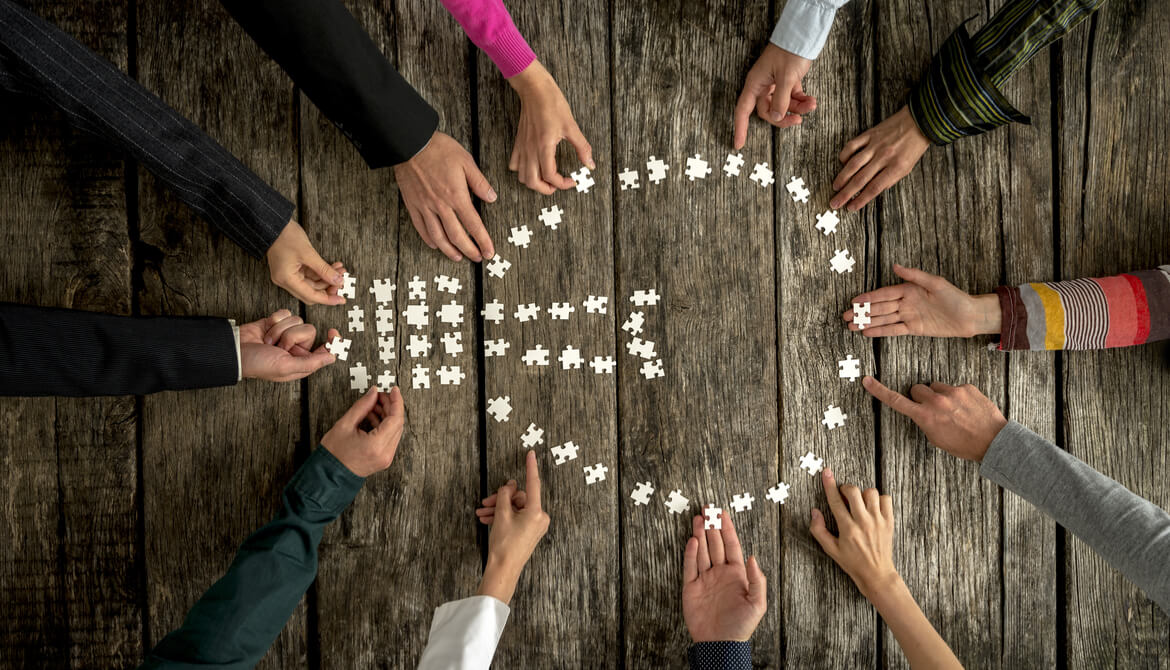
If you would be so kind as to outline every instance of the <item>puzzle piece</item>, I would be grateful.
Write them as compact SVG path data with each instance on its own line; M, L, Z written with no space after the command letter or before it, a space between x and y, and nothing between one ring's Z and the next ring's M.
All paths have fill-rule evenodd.
M660 359L657 360L649 361L644 362L640 369L641 374L647 379L652 379L659 378L664 376L663 361Z
M666 176L666 172L669 168L669 165L651 155L647 163L648 176L648 180L655 184L660 183Z
M545 225L555 230L562 221L562 217L565 212L558 206L555 205L548 208L542 208L541 214L538 218Z
M326 344L326 349L340 360L347 360L348 356L348 351L352 343L352 340L341 338L340 336L336 336Z
M521 248L527 249L531 241L532 233L525 224L520 226L511 228L511 233L508 238L509 243Z
M793 176L790 181L786 186L786 188L793 200L798 202L807 203L811 192L805 186L803 179Z
M781 482L776 485L776 486L769 488L766 497L768 500L781 505L786 501L789 496L789 485Z
M380 336L378 337L379 353L379 360L382 362L388 362L396 357L394 337Z
M609 356L605 357L595 356L589 365L593 370L595 374L612 374L616 366L616 363L613 357Z
M517 305L517 309L514 314L514 318L521 322L525 322L537 319L540 309L534 302L526 305L521 304Z
M442 305L439 310L437 315L440 321L445 324L453 327L460 325L464 322L464 307L453 299L450 303Z
M558 303L554 302L547 310L553 320L568 320L571 313L575 312L575 308L569 303Z
M728 177L740 175L740 168L744 165L745 161L740 153L732 154L729 153L722 168Z
M621 183L620 188L622 190L632 189L631 190L640 188L639 181L639 172L629 169L625 169L617 175Z
M538 429L534 423L530 423L521 439L525 448L530 449L545 442L543 438L544 433L543 429Z
M481 311L481 316L486 320L498 324L502 322L504 318L504 305L497 299L493 299L490 303L486 303Z
M814 226L826 236L836 232L839 221L840 221L834 210L827 210L824 212L816 215L817 222Z
M737 512L747 511L752 509L752 504L756 499L748 492L733 496L733 501L730 506Z
M700 154L696 154L693 158L686 158L687 169L684 172L690 181L694 181L696 178L703 179L712 172L707 161L702 160Z
M503 278L505 274L510 268L512 264L509 261L502 259L497 253L486 266L485 266L489 275L496 278Z
M590 485L606 479L606 473L608 472L608 468L602 464L600 463L593 466L587 466L583 468L587 485Z
M839 274L846 272L852 272L856 259L850 258L848 250L836 250L834 256L830 262L831 268Z
M420 277L416 275L408 283L408 298L411 300L426 300L426 282Z
M406 318L407 325L420 330L429 326L429 314L427 305L423 304L415 304L413 305L408 305L406 309L402 313Z
M462 332L448 332L442 334L440 339L444 347L445 354L449 356L453 356L463 352L462 337Z
M351 299L356 299L356 277L347 272L346 272L341 275L342 279L342 286L338 291L338 295Z
M846 359L838 361L840 378L847 378L851 383L862 375L859 368L860 360L856 359L850 354Z
M871 315L870 317L871 305L870 301L863 303L853 303L853 316L852 323L858 325L858 329L862 330L871 323Z
M459 385L466 376L461 370L460 366L441 366L438 370L437 374L441 385Z
M375 279L372 286L367 292L373 294L377 303L387 303L393 301L396 285L388 278L386 279Z
M647 505L650 497L654 492L655 490L651 483L652 482L638 482L637 486L630 496L634 501L635 505Z
M645 341L635 336L631 341L626 344L626 348L630 354L646 359L651 359L655 358L654 345L653 341Z
M579 447L570 440L562 445L555 446L550 449L556 459L554 464L559 465L577 458Z
M811 452L807 452L800 460L800 467L811 475L817 475L823 468L824 463L823 459L817 457ZM787 493L787 486L784 492Z
M641 334L643 330L644 320L644 313L640 311L636 312L632 312L629 318L622 324L621 329L635 336Z
M527 366L548 366L550 352L541 345L538 344L534 349L529 349L521 359Z
M575 348L568 344L558 358L563 370L574 369L580 369L584 359L581 357L580 350Z
M428 355L433 346L426 335L409 335L410 340L407 346L409 355L413 358L422 357Z
M660 296L654 288L649 290L636 290L633 295L629 298L629 301L640 307L647 306L657 306L660 300Z
M595 185L595 181L590 177L590 168L582 166L577 172L571 173L571 177L575 183L576 189L579 193L583 192L587 193L591 187Z
M591 295L584 301L583 306L587 312L593 314L606 314L609 297L607 296L595 296Z
M689 506L690 501L681 495L681 490L674 490L669 494L668 499L664 504L669 509L672 514L682 514Z
M377 381L377 386L380 391L387 392L396 385L396 377L387 370L378 376Z
M364 393L369 387L369 376L368 369L360 362L349 368L349 373L351 377L350 386L351 390L356 390Z
M380 305L376 308L375 315L375 328L378 333L386 333L394 331L395 310L390 307L384 307Z
M488 339L484 341L484 357L501 357L506 354L506 350L510 347L510 343L502 339Z
M722 520L721 516L723 509L714 506L714 504L709 504L702 510L705 517L704 524L704 529L709 529L721 530L722 526Z
M458 293L461 288L461 283L458 278L454 278L444 275L435 276L434 282L437 286L438 291L445 292L453 295Z
M412 389L431 389L430 373L430 369L416 364L412 370Z
M364 310L359 306L354 304L347 313L349 320L349 331L354 332L364 332L365 329L363 320L364 318Z
M487 413L493 417L498 422L508 422L512 408L510 401L510 396L501 396L487 401L486 405Z
M848 416L840 408L830 404L824 413L824 417L821 423L826 426L831 430L837 427L843 426Z
M748 177L753 181L757 183L762 187L766 187L771 186L774 182L773 171L768 167L767 163L759 163L754 165L753 171Z

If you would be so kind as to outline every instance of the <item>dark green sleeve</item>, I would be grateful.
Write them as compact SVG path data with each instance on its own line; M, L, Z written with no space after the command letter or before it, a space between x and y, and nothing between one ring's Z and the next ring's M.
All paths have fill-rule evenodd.
M364 478L356 476L323 447L318 447L283 490L283 508L272 521L251 535L240 548L229 570L192 607L180 628L170 633L149 653L141 668L155 668L215 670L251 668L262 659L316 575L318 547L324 528L348 506L362 486Z

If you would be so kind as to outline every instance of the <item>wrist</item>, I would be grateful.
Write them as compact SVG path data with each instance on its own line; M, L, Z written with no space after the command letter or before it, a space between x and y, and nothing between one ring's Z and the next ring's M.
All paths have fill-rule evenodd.
M864 597L880 610L884 604L895 602L901 597L909 592L899 573L891 566L888 570L857 581L858 587Z
M974 313L973 322L971 326L974 335L991 335L1000 334L1002 327L1002 316L998 296L993 293L973 296Z
M526 68L506 81L521 98L525 97L543 88L552 80L551 76L538 60L533 60Z
M509 604L516 587L523 564L517 567L512 560L489 553L488 558L477 594L491 596L505 604Z

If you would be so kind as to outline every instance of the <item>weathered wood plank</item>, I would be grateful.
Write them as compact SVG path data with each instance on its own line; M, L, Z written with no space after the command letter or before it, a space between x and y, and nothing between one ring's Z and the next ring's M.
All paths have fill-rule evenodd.
M908 419L882 408L880 422L882 488L892 493L897 524L895 539L896 566L926 614L962 662L974 667L998 667L1003 644L1000 561L1001 534L999 489L979 477L975 468L929 445L916 426ZM994 133L929 150L915 170L876 202L881 230L879 277L881 286L899 282L891 267L896 262L943 276L968 292L990 292L999 280L1003 253L998 223L1004 197L996 164L1006 158L1003 135ZM877 14L878 91L882 119L896 111L938 47L964 19L985 9L980 2L937 4L926 13L915 2L883 3ZM881 376L886 384L905 394L914 383L972 383L1001 407L1005 401L1005 359L974 341L895 337L878 343ZM884 663L904 668L907 660L887 628L883 641Z
M346 139L302 95L301 99L304 220L317 247L337 257L358 277L357 304L365 310L365 332L344 335L355 340L348 361L338 363L308 381L312 439L318 439L358 396L349 386L348 366L364 361L372 378L386 370L397 376L407 406L407 429L394 462L388 472L373 476L346 514L330 529L323 544L317 597L321 664L322 668L414 667L426 641L433 609L443 602L473 594L481 567L474 510L480 487L479 431L476 417L479 403L474 268L468 263L456 264L422 244L397 194L390 169L370 171ZM351 9L376 41L444 118L442 129L466 143L470 138L470 104L465 37L436 2L351 3ZM367 292L375 277L396 280L396 359L388 365L379 361L374 297ZM400 315L408 302L408 281L416 275L425 280L432 327L420 332L408 327ZM309 308L311 321L347 332L346 307ZM465 322L456 329L440 323L435 312L453 299L465 306ZM466 376L460 386L441 386L436 376L439 365L459 365ZM411 358L405 348L412 334L425 334L434 346L426 358ZM453 357L444 355L440 332L461 332L465 352ZM431 389L411 390L411 369L416 363L431 368ZM464 286L455 297L438 291L432 279L441 274L458 278Z
M767 31L768 5L762 1L709 6L670 1L657 4L651 12L631 3L618 6L613 15L614 168L632 167L642 173L643 189L618 194L615 222L620 320L632 311L626 299L636 290L655 287L663 297L658 307L648 308L643 338L654 341L665 364L665 378L647 381L638 373L639 361L623 351L630 336L620 332L618 347L623 510L623 601L626 664L631 667L676 667L683 662L690 640L683 621L680 594L682 552L691 531L691 517L709 502L728 509L733 495L749 491L756 499L753 510L735 515L744 553L756 553L771 580L769 600L773 608L753 637L758 664L778 664L780 653L778 509L764 495L783 470L778 459L776 327L773 189L761 188L746 178L755 162L772 161L768 133L755 126L743 155L747 163L739 178L726 178L721 169L730 144L732 111L745 74ZM634 507L627 497L635 481L651 480L657 490L648 507ZM685 159L697 153L709 161L713 173L704 180L688 181ZM646 160L652 154L671 165L664 182L657 185L647 182ZM684 515L670 514L663 501L676 488L692 502Z
M1170 256L1170 210L1161 191L1165 178L1163 157L1170 148L1170 131L1164 114L1170 95L1165 79L1165 40L1170 21L1157 6L1106 5L1092 21L1068 37L1065 43L1060 157L1062 185L1061 277L1105 276L1165 264ZM1064 355L1063 393L1064 397L1063 435L1067 450L1162 508L1170 508L1170 463L1164 446L1170 442L1170 383L1167 376L1166 344L1093 353L1071 352ZM1087 545L1065 533L1067 624L1067 667L1170 667L1170 620L1144 594L1101 560Z
M221 575L248 534L266 522L278 507L280 492L295 469L294 454L300 435L300 385L249 381L235 387L151 396L143 399L143 472L150 639L155 642L176 626L201 593ZM138 6L139 75L144 85L205 130L279 191L296 200L297 164L292 84L214 1L182 4L142 3ZM251 258L179 202L172 193L143 171L140 205L142 251L145 263L140 305L145 314L209 314L232 317L241 323L265 316L280 307L296 308L295 299L270 283L266 264ZM305 609L300 606L260 667L291 668L306 664Z
M4 399L0 400L0 469L4 474L3 533L0 537L0 600L5 614L0 619L0 666L26 668L122 667L134 664L142 652L138 539L137 535L135 406L133 398L61 399ZM6 254L0 272L0 300L128 314L131 308L130 247L125 208L124 165L118 152L69 126L61 116L36 103L6 98L0 109L0 234ZM83 4L37 1L23 4L121 68L127 65L126 12L121 2Z
M615 351L615 312L626 298L614 294L612 201L616 194L615 164L611 162L608 15L604 2L592 1L552 5L511 2L514 20L563 91L597 158L596 184L588 193L562 192L546 197L529 190L507 168L519 121L520 102L491 61L480 53L477 59L481 167L500 195L499 202L484 207L484 218L500 255L514 264L503 280L483 274L483 301L499 300L506 306L503 324L484 323L485 338L503 338L512 345L504 358L485 359L485 397L510 396L514 410L507 424L487 419L488 441L486 490L493 490L511 478L523 481L525 449L519 438L531 422L546 432L537 450L543 482L544 506L551 518L550 529L525 570L512 605L512 613L497 655L497 667L614 667L620 663L619 625L620 542L618 508L630 485L618 457L615 375L595 374L587 365L594 356L625 357L624 351ZM549 367L526 367L520 357L539 344L551 351ZM549 448L571 441L580 447L579 458L557 466ZM557 359L566 346L577 347L587 362L579 369L563 370ZM511 226L527 225L534 235L529 247L521 250L507 241ZM564 220L555 231L538 220L541 209L555 205L564 210ZM611 296L607 315L588 314L582 302L590 295ZM535 322L521 323L512 316L518 304L534 303L542 310ZM600 463L609 468L606 481L587 486L582 468ZM561 175L580 168L580 162L566 143L560 150ZM568 302L575 308L568 321L553 320L547 310L555 302Z

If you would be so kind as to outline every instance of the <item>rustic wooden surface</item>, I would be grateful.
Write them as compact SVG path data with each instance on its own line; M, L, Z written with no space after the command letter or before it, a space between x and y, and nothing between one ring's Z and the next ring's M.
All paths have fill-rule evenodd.
M372 328L374 303L365 290L374 277L396 277L400 312L411 276L425 277L432 311L441 301L430 279L444 273L463 281L464 385L407 392L408 428L393 468L374 478L322 542L320 576L262 665L267 668L410 668L424 644L434 606L474 593L487 540L471 516L477 499L523 471L521 434L530 422L546 430L539 454L552 526L521 581L497 657L499 667L678 667L688 644L679 606L680 562L691 516L670 516L661 502L676 487L692 500L690 512L748 490L756 508L736 516L746 551L757 554L769 579L769 612L753 639L758 667L906 666L894 638L807 532L808 508L825 503L816 481L797 470L805 450L822 454L841 479L890 491L897 515L896 562L927 614L968 667L1170 667L1170 619L1075 538L928 443L907 419L874 407L862 390L837 379L835 360L850 352L899 391L918 381L973 382L1017 419L1163 507L1170 506L1168 347L1164 344L1099 353L1001 354L976 341L864 340L841 330L839 314L857 292L892 282L893 261L943 274L964 289L1149 268L1170 259L1170 227L1162 156L1170 149L1164 37L1170 24L1160 7L1113 4L1013 77L1006 92L1034 121L930 151L911 175L827 240L812 228L815 203L826 202L843 142L897 109L932 53L962 19L995 10L1003 0L932 5L855 0L846 7L804 85L821 103L801 128L776 132L753 119L740 179L723 177L734 101L783 1L511 4L515 20L562 87L598 160L593 191L541 197L521 187L506 168L520 111L517 97L437 3L421 0L346 0L375 42L442 114L441 129L470 149L501 198L481 210L498 249L514 265L503 281L446 261L419 242L388 170L370 172L349 144L215 3L25 3L139 79L298 205L297 216L324 257L343 261L359 278L358 300ZM0 668L133 667L226 567L240 541L274 513L283 484L353 397L340 364L304 381L119 399L0 400L0 461L7 493L0 516ZM1 300L143 314L216 314L249 321L295 303L250 259L137 166L38 108L6 101L0 109ZM646 332L666 362L667 378L648 383L625 348L630 293L654 286L665 299L647 314ZM397 359L380 364L374 336L356 338L351 357L408 385L412 365L447 365L433 314L431 356L411 360L403 319L396 324ZM571 301L577 309L569 322L483 324L478 311L493 298L505 303ZM559 368L556 357L569 344L619 361L613 377ZM802 174L814 192L809 206L794 205L782 187L790 174ZM824 267L836 244L859 259L854 273L838 277ZM508 394L515 409L507 424L482 417L485 400ZM300 307L309 322L345 329L343 310ZM818 421L828 403L842 405L851 421L829 435ZM480 339L501 336L513 344L506 359L482 359ZM547 449L570 439L582 448L578 460L556 467ZM706 181L687 182L685 158L698 152L712 164ZM777 169L774 189L760 189L745 174L764 160ZM666 183L648 185L644 163L652 153L671 165ZM525 368L519 356L539 343L551 351L549 368ZM779 509L762 496L779 479L793 484L790 502ZM526 223L536 236L525 251L507 244L508 228ZM559 231L550 231L535 217L553 203L567 212ZM628 493L645 479L657 487L649 507L633 506ZM587 315L581 303L590 294L611 295L608 315ZM641 172L642 189L620 192L616 173L629 166ZM608 465L608 480L586 487L581 467ZM576 157L564 146L558 164L575 170Z

